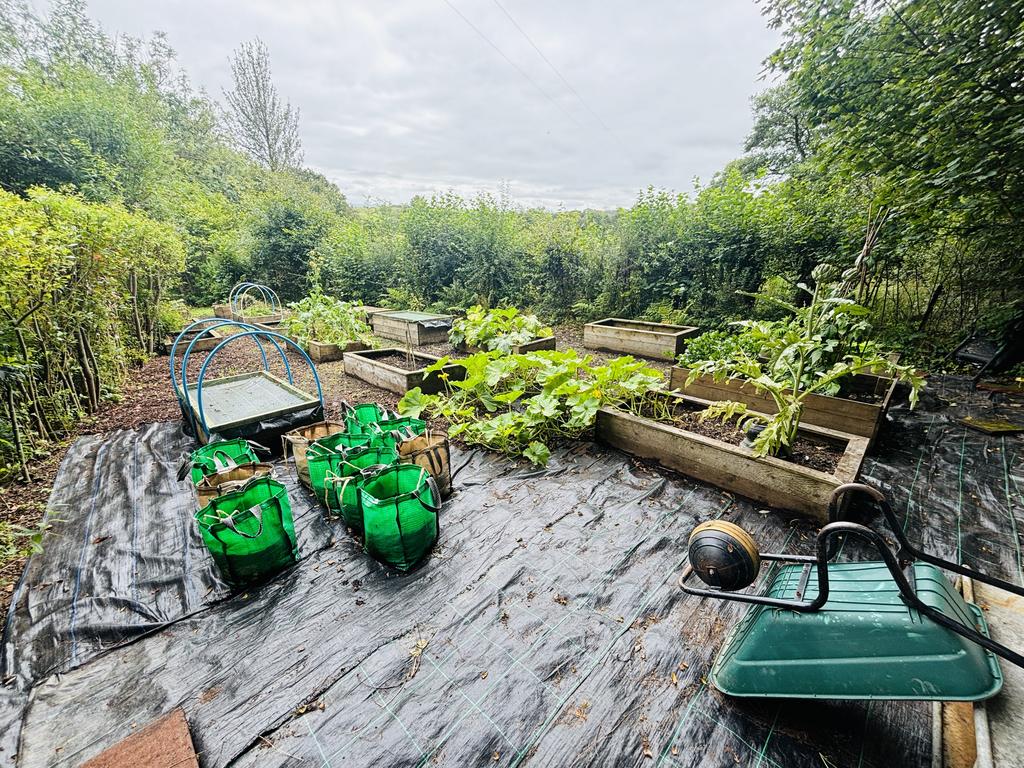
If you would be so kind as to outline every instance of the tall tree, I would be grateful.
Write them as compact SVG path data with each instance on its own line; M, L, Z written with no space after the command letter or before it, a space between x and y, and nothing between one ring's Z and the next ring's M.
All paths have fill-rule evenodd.
M261 40L257 39L244 44L232 54L231 65L234 89L223 93L229 107L228 122L236 144L260 163L274 171L299 166L303 157L298 130L299 110L286 101L282 103L272 79L268 49Z

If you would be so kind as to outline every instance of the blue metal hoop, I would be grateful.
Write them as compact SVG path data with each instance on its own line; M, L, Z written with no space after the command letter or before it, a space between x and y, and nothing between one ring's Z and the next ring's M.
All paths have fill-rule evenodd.
M319 402L322 409L325 405L321 383L315 366L305 351L294 341L283 335L250 326L251 330L230 336L218 344L210 353L203 362L196 385L197 391L197 408L200 424L206 437L210 435L203 408L203 385L207 369L211 361L224 346L241 338L251 336L256 338L263 337L275 344L282 356L288 375L289 384L294 383L292 373L283 350L275 339L279 339L295 349L304 359L313 375ZM185 379L185 371L183 367L183 375L184 391L187 398L187 383Z

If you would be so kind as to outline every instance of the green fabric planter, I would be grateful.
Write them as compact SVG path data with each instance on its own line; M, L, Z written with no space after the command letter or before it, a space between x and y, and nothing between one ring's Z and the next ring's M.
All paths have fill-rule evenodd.
M397 417L379 422L375 426L376 432L375 439L380 444L394 448L402 442L424 434L427 428L426 421L410 417Z
M329 474L338 474L339 463L348 455L371 447L372 437L368 435L337 433L311 443L305 452L310 481L310 487L319 502L328 506L328 486L327 479Z
M359 502L358 489L379 471L398 464L399 456L395 448L381 447L368 447L350 452L343 457L338 457L336 464L328 470L326 480L325 506L333 514L341 514L347 525L358 532L363 532L363 519Z
M375 425L392 417L392 413L382 406L375 403L363 403L350 408L346 412L344 417L347 425L347 431L351 434L376 434Z
M204 446L191 453L179 475L182 479L186 471L194 485L198 485L207 476L243 464L258 463L259 459L247 440L239 438L234 440L226 441L217 441Z
M364 551L376 559L401 571L408 571L422 561L430 552L438 537L439 527L438 514L441 502L437 486L430 474L423 467L401 463L363 481L358 493L364 527Z
M195 515L203 539L225 580L235 585L244 585L262 581L298 561L298 552L289 500L285 486L271 477L256 477L239 489L215 498Z

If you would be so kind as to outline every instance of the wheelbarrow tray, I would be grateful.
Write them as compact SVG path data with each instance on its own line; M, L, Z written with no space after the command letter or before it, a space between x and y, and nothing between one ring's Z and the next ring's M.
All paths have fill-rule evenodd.
M829 599L823 608L814 612L802 612L755 605L728 636L710 674L713 684L722 692L736 697L813 698L840 700L914 700L979 701L997 694L1004 680L995 655L905 605L886 565L881 562L829 564ZM988 636L988 629L980 608L965 601L935 566L916 562L908 576L922 602ZM782 565L765 595L792 600L800 588L802 565ZM817 573L812 568L804 594L808 599L817 595Z
M205 413L207 426L211 433L224 433L229 430L234 431L249 424L254 424L319 406L318 398L265 371L259 371L210 380L203 384L203 409ZM195 385L189 385L188 400L193 418L199 424L199 408Z

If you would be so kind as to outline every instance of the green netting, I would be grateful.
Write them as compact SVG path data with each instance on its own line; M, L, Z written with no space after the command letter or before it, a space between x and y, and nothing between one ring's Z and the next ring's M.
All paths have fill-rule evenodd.
M399 460L398 453L393 448L383 447L370 447L348 453L329 469L327 474L324 503L330 512L341 515L348 526L359 532L363 531L363 521L359 501L358 490L368 478L372 477L379 471L397 464Z
M374 425L391 417L393 414L383 407L375 403L363 403L350 408L346 413L345 418L348 432L352 434L376 434Z
M375 426L377 433L375 438L380 444L395 448L400 443L425 433L427 426L425 421L410 417L397 417L387 420L378 422Z
M358 493L364 526L364 551L376 559L402 571L408 571L427 556L437 539L439 530L438 513L441 501L436 485L428 472L419 466L400 463L364 481Z
M205 477L218 471L230 468L240 464L257 463L259 459L246 439L240 439L213 442L198 449L191 454L186 463L192 482L197 485Z
M225 579L233 584L240 585L261 581L298 560L298 552L289 500L285 486L270 477L258 477L248 482L240 489L217 497L196 514L196 519L205 542Z

